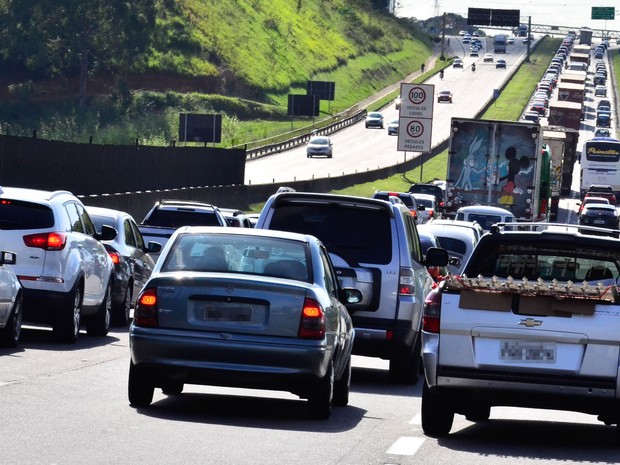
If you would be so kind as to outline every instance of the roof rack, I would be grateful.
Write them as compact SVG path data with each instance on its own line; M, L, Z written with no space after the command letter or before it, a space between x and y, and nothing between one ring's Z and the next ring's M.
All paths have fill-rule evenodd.
M495 234L508 231L549 232L557 233L560 232L568 232L585 234L598 235L620 238L620 230L575 224L563 223L533 222L500 222L493 225L490 229L490 233Z

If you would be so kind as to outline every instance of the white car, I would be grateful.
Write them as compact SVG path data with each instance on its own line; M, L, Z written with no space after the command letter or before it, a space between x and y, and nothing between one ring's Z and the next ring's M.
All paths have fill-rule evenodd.
M434 234L442 248L448 251L449 255L448 271L454 275L460 274L466 262L473 251L478 241L478 235L473 229L443 224L438 224L431 221L418 226L419 231L426 231Z
M16 253L17 261L13 268L21 283L23 290L23 321L51 324L56 338L63 342L74 343L77 339L83 322L89 335L104 336L109 332L112 306L112 284L113 262L101 241L114 239L117 234L116 229L104 225L100 234L96 232L95 226L81 201L68 191L47 191L3 186L0 190L0 241L4 249Z
M0 347L15 347L19 341L21 332L22 316L22 287L12 267L16 261L16 256L13 252L2 251L0 254Z
M310 138L307 147L307 157L311 158L315 156L324 156L328 158L332 158L333 154L333 144L330 138L326 136L315 136Z
M479 223L485 231L489 231L492 225L496 223L516 222L516 218L513 213L501 207L482 205L472 205L459 208L456 213L455 220L474 221Z
M491 64L494 60L494 58L493 54L489 53L485 53L483 57L483 62L491 62Z
M417 224L423 224L427 222L436 217L438 213L435 196L430 194L414 194L415 199L417 203L418 208L417 213Z
M399 127L399 121L400 120L396 119L389 122L387 128L388 135L398 135Z

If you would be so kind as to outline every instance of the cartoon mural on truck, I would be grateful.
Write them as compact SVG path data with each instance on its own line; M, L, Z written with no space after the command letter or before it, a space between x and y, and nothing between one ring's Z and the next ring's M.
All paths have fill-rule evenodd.
M453 117L447 177L450 213L465 205L480 204L501 206L513 212L518 219L533 220L539 215L540 173L539 158L540 128L530 124L501 121L469 120Z

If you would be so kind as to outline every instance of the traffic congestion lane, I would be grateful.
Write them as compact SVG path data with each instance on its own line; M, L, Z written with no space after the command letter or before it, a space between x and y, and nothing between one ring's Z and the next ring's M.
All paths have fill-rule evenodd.
M330 135L333 143L333 158L307 158L305 145L273 155L248 160L245 169L245 183L253 185L260 184L284 184L288 181L295 181L342 176L396 165L419 155L419 152L403 152L397 150L397 136L390 136L387 132L387 123L394 119L398 119L399 112L392 102L383 110L385 129L365 128L364 121ZM527 50L523 44L509 46L508 53L500 55L508 62L507 69L496 69L492 63L482 63L481 57L475 73L469 67L474 59L464 56L456 49L455 55L462 56L466 64L464 70L446 68L443 81L437 74L424 83L434 85L436 92L444 88L451 90L454 96L454 104L435 104L432 122L432 145L434 146L449 137L451 116L473 118L492 96L494 89L499 89L524 58ZM456 37L451 43L458 45Z

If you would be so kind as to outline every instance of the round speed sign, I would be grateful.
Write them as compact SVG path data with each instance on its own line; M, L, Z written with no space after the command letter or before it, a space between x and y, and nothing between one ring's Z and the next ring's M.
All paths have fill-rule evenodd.
M427 95L425 89L415 86L417 87L412 87L409 93L409 100L414 104L420 104L424 103L427 97Z
M413 138L420 138L424 133L424 124L421 122L417 120L412 120L408 122L406 127L406 131L409 136Z

